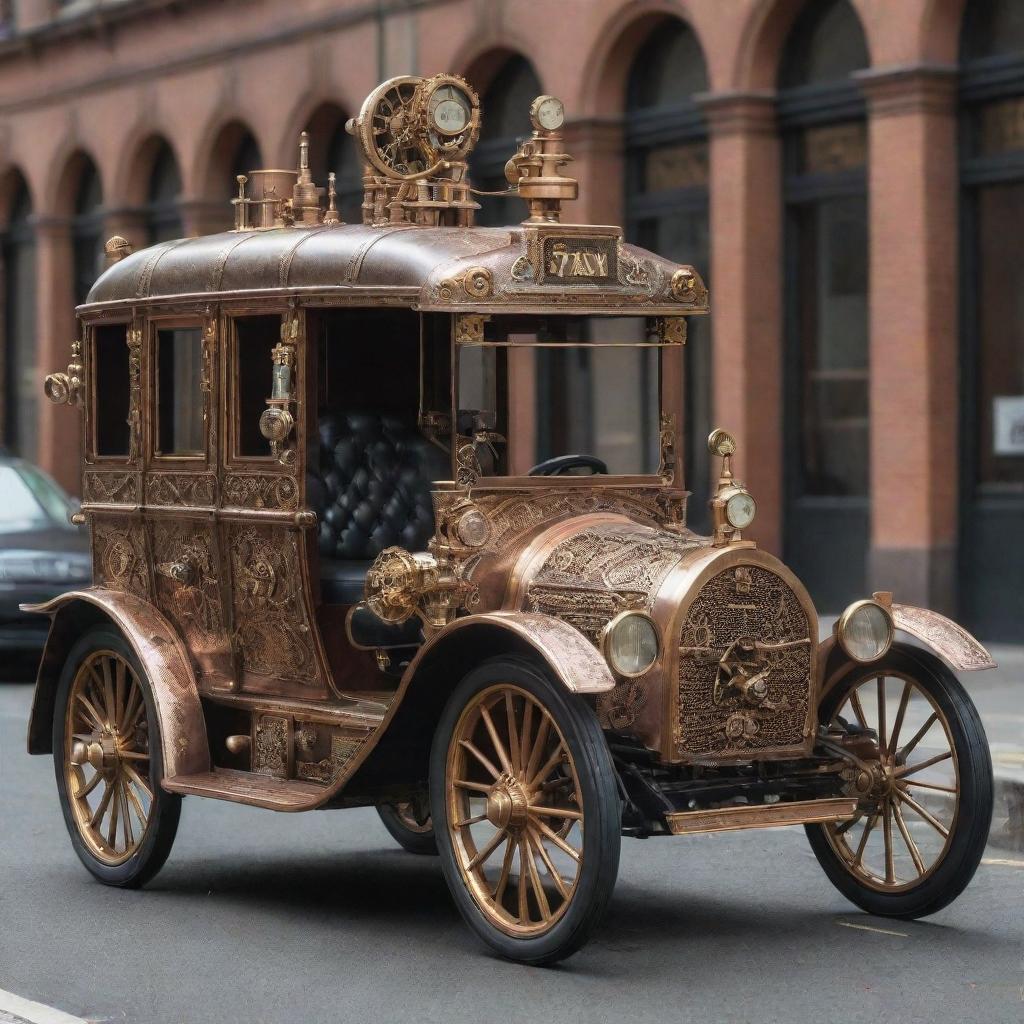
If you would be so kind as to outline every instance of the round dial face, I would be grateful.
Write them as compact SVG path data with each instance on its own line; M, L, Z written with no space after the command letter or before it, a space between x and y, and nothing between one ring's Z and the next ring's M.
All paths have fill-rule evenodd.
M564 107L562 101L553 96L542 96L536 100L532 111L534 123L537 128L547 130L555 130L561 127L564 121Z
M471 102L462 90L451 84L446 84L436 90L430 98L428 106L428 111L431 127L440 134L451 136L457 135L464 131L469 124L471 113Z
M744 530L753 521L756 511L756 504L750 493L740 492L731 496L726 505L726 515L731 526L735 529Z

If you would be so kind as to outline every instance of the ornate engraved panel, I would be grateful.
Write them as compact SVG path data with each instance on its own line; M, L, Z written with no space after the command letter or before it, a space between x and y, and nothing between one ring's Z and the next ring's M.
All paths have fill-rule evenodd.
M358 735L346 735L339 731L332 731L329 736L330 751L328 755L317 760L300 761L296 759L295 774L299 779L327 784L333 782L345 769L347 764L361 747L369 734ZM297 733L297 748L301 746Z
M140 499L139 474L132 472L85 472L83 479L83 501L88 502L111 504L138 504Z
M169 560L156 562L154 578L157 604L174 625L193 655L226 650L227 640L221 609L216 558L212 549L211 530L203 523L186 521L172 522L155 521L152 526L154 552Z
M756 755L758 751L801 746L808 717L814 645L807 616L796 595L778 575L760 566L738 566L719 573L704 584L691 605L681 631L678 676L678 714L674 729L676 753L681 757Z
M256 721L254 732L252 764L252 772L282 778L288 778L288 744L289 722L287 718L268 715L262 715Z
M235 474L226 476L223 487L223 496L225 505L245 508L290 511L297 510L299 501L299 490L295 479L289 476L266 474Z
M564 540L554 548L528 586L526 601L527 610L552 615L573 625L596 646L600 646L602 632L613 617L623 611L634 608L649 611L658 590L668 573L687 550L705 543L696 537L684 538L652 528L631 524L603 524L590 527ZM615 690L598 698L598 713L605 728L625 728L633 723L646 702L647 691L638 679L624 679L617 683Z
M95 521L92 528L93 554L93 574L96 583L107 588L126 592L145 600L150 600L149 564L144 526L140 522L124 519Z
M187 473L153 472L147 475L146 486L146 502L152 505L201 507L212 506L215 502L216 477L211 474Z
M257 675L291 679L310 685L318 685L319 681L312 641L301 598L300 552L296 532L279 527L242 525L230 528L230 558L233 582L232 591L235 637L241 652L244 670Z

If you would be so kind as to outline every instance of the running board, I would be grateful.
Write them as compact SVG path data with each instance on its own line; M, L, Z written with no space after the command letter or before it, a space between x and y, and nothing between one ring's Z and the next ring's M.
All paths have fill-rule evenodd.
M825 799L727 807L705 810L679 812L667 814L665 819L672 834L687 834L756 828L777 827L802 824L845 821L856 817L858 801L852 798L830 798Z
M213 771L171 777L163 780L162 788L170 792L218 799L281 811L293 811L306 809L324 797L326 787L305 781L280 779L256 773L216 767Z

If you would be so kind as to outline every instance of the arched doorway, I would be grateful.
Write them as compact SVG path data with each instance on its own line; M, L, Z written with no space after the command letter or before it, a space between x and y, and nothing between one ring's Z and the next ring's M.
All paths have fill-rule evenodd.
M626 233L628 240L677 262L693 264L707 281L709 272L708 150L706 121L693 97L709 89L702 50L692 30L684 22L669 20L657 25L637 53L628 76L624 138L626 150ZM701 530L708 528L709 459L705 442L711 427L711 330L706 318L691 318L686 353L686 387L682 422L686 439L685 463L686 485L691 491L688 516L691 527Z
M530 103L544 91L533 65L523 56L516 54L508 57L493 76L481 96L482 127L480 139L470 159L470 172L473 186L483 191L498 192L509 188L504 172L505 164L516 150L520 139L529 137L532 132L529 117ZM481 207L476 216L476 223L485 226L499 226L518 223L526 217L525 204L515 196L503 197L485 196L478 197Z
M347 116L341 107L331 103L319 106L308 120L307 129L310 134L310 164L314 182L326 189L329 173L333 171L336 176L337 204L341 220L346 223L361 223L363 192L362 172L355 142L345 130Z
M184 232L179 204L181 189L181 179L178 164L170 145L163 139L154 140L151 167L148 179L144 212L148 244L180 238Z
M29 459L36 458L37 440L37 403L35 249L31 199L27 184L18 171L9 174L4 192L8 198L6 220L0 237L3 283L3 392L2 443L6 450Z
M867 130L864 101L851 74L870 63L862 27L848 0L807 3L793 25L784 50L778 81L778 117L783 139L785 391L785 501L784 544L786 561L808 586L816 603L823 611L836 611L865 590L870 524Z
M972 0L966 6L961 38L960 70L962 331L962 458L961 615L968 627L990 639L1024 641L1024 546L1019 542L1024 533L1024 7L1016 0Z
M78 177L71 223L72 253L75 303L80 304L84 302L92 285L104 267L102 191L99 174L95 165L88 156L82 155L78 161Z

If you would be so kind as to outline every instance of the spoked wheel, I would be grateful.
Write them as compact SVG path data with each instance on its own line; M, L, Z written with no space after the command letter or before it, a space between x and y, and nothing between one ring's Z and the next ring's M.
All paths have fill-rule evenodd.
M610 756L594 712L583 700L559 689L541 672L525 661L501 659L487 662L464 679L449 701L435 737L431 766L431 799L444 871L457 905L474 931L504 957L528 963L550 963L570 955L584 943L607 907L617 874L621 811Z
M378 804L377 811L384 825L395 840L408 852L425 855L437 855L437 848L432 821L427 800L412 800Z
M122 635L110 627L97 627L81 638L72 650L62 672L54 723L54 755L57 783L66 823L78 856L94 875L107 884L129 887L141 885L155 874L165 861L175 835L180 812L180 798L160 790L161 749L148 681Z
M858 740L852 747L864 763L851 787L860 797L858 817L847 823L806 826L811 845L830 879L852 901L872 914L912 918L934 913L958 897L973 876L986 844L992 812L992 772L987 740L975 708L954 674L930 654L906 645L896 645L880 665L853 667L823 701L821 720L844 728Z

